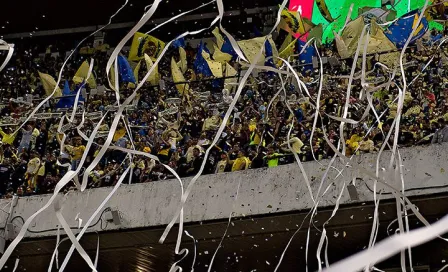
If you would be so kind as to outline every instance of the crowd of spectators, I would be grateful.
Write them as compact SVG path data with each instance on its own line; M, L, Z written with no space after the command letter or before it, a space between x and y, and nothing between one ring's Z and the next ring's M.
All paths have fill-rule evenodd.
M344 111L348 78L352 60L346 59L324 66L324 82L319 102L320 109L314 126L316 111L309 101L316 101L319 88L319 69L299 61L292 63L299 73L312 98L301 91L294 79L290 77L283 82L276 74L260 72L250 77L217 143L211 149L202 174L212 174L276 166L295 162L294 151L302 162L330 158L335 154L324 138L324 132L333 145L337 147L340 137L340 121L333 120L332 116L340 117ZM174 177L161 163L168 165L182 177L192 176L199 172L206 149L210 147L235 92L235 85L223 85L224 81L194 77L190 71L196 52L196 48L186 47L189 68L186 78L191 81L189 85L192 91L188 100L179 94L171 79L170 58L180 59L176 50L169 50L158 67L163 84L152 86L148 83L140 90L135 104L127 110L113 137L112 145L138 150L157 156L160 162L143 156L134 156L131 162L127 153L109 149L89 177L89 187L111 186L115 184L127 166L132 165L132 183L159 181ZM78 132L75 125L67 128L64 151L60 150L61 135L57 131L60 118L38 119L30 121L17 131L17 126L2 123L0 131L2 138L0 150L0 195L7 198L15 194L22 196L52 192L56 184L68 170L67 163L74 169L79 165L82 155L87 152L85 167L96 157L108 133L114 114L109 109L116 101L115 92L106 90L105 94L89 95L78 111L99 112L107 116L91 149L86 149L86 141ZM423 51L411 46L407 53L405 74L408 86L397 144L402 147L448 141L448 79L445 68L448 63L445 49L425 44ZM36 72L44 72L56 77L63 63L63 57L51 56L57 49L49 47L45 52L30 47L16 52L14 58L0 77L0 85L3 102L1 116L18 118L28 114L45 94ZM396 115L398 90L394 87L380 89L372 94L372 105L377 113L370 109L365 118L361 119L369 105L359 79L355 79L351 91L347 118L361 121L356 124L345 124L343 132L347 155L377 152L382 145ZM375 65L375 58L369 58L367 80L380 84L390 77L391 72L380 65ZM98 86L105 85L105 64L108 58L106 51L93 54ZM73 90L75 85L70 80L85 56L76 55L64 71L62 78L69 81ZM87 118L81 130L88 138L99 119ZM322 45L319 50L323 57L337 56L335 44ZM120 90L121 102L133 92L133 88L123 85ZM18 101L16 97L23 97L31 93L36 100L31 105ZM42 112L55 112L56 98L43 108ZM402 76L396 75L394 82L402 88ZM286 91L276 95L283 83ZM433 62L424 69L425 64L433 57ZM237 70L241 70L237 63L231 63ZM78 114L74 124L82 121ZM91 89L86 86L88 95ZM39 53L46 53L42 58Z

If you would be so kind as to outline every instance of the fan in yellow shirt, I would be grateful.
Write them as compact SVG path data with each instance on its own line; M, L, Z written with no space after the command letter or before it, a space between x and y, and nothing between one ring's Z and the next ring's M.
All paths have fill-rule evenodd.
M29 189L30 188L35 191L37 184L37 175L41 166L41 162L39 158L39 156L37 152L33 152L32 157L32 159L28 162L26 172L26 176Z
M74 146L66 145L66 149L71 156L71 158L72 170L76 170L81 159L86 149L86 147L82 144L82 140L80 138L76 138L75 140L74 138Z
M241 150L240 150L238 154L238 155L237 159L228 161L229 164L232 164L232 168L231 171L233 172L237 171L244 170L248 169L250 165L250 161L248 157L247 159L245 152Z
M9 133L11 134L4 132L0 127L0 134L2 137L2 141L5 145L6 144L12 145L16 137L17 133Z
M304 145L302 141L297 137L293 137L292 139L291 137L289 141L282 144L281 147L286 147L281 149L284 151L290 151L288 147L288 143L290 144L291 148L294 152L295 153L300 154L302 153L301 149Z

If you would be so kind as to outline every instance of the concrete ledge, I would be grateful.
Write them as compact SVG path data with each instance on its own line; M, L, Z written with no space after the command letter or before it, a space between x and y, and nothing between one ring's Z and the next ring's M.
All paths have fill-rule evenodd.
M237 216L259 215L310 209L313 205L302 174L296 163L271 169L255 169L241 172L202 176L198 180L187 202L185 209L185 222L199 222L209 220L226 219L233 210ZM121 218L121 225L117 226L111 223L101 229L100 224L90 228L88 232L151 227L160 227L168 224L179 205L181 194L180 185L177 180L155 182L121 186L106 206L118 211ZM448 144L425 147L416 147L399 150L403 159L406 196L412 196L448 192L448 151ZM354 157L350 165L344 167L338 159L333 166L343 171L336 180L339 171L331 169L320 193L330 187L319 203L319 207L333 206L344 185L356 178L356 190L360 200L351 200L347 188L344 188L341 204L361 203L373 200L373 180L353 169L352 165L358 164L375 173L377 154L367 154ZM79 224L75 219L78 213L84 224L107 195L113 189L109 187L87 190L83 192L71 192L63 198L63 214L68 223L74 227ZM26 220L49 200L50 194L19 198L10 218L21 216ZM311 184L313 194L316 195L323 175L330 160L324 160L319 162L309 162L303 164ZM54 214L54 208L50 207L36 218L29 228L34 231L42 231L57 228L58 221ZM26 237L33 238L53 236L55 232L32 233L28 232ZM381 167L387 168L390 158L390 152L383 152ZM20 220L14 219L16 234L22 225ZM401 183L390 180L391 185L401 189ZM0 222L5 222L7 214L1 213ZM382 199L394 198L389 194L383 194ZM239 183L240 187L237 203L235 199ZM190 179L186 179L184 183L185 188ZM381 175L387 174L380 168Z

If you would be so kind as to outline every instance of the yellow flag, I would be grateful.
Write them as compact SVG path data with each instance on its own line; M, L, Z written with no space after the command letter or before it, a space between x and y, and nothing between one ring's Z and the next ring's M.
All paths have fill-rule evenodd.
M227 62L226 67L225 76L228 77L237 75L237 71L229 64Z
M292 35L288 34L280 47L279 52L281 52L287 48L289 46L293 40L293 39Z
M220 62L211 60L210 56L211 55L203 50L202 53L203 58L205 59L213 75L213 76L221 78L222 77L223 77L222 69L222 65Z
M423 28L424 26L421 22L420 24L417 28L417 25L419 16L420 15L416 14L414 16L413 26L412 24L412 29L416 28L414 32L414 35L412 36L416 36Z
M53 77L49 75L44 73L38 72L44 89L47 97L48 96L51 95L56 86L56 82ZM61 97L62 95L61 89L58 87L57 87L55 92L54 97Z
M212 31L212 33L215 37L216 39L216 43L218 47L218 48L222 48L222 46L224 42L224 40L222 36L219 31L218 27L214 27L216 28Z
M171 60L171 69L173 81L175 83L181 82L185 82L185 79L176 62L173 57ZM188 94L189 89L189 85L187 84L176 84L176 87L180 94L183 95L184 95L184 93Z
M115 72L114 65L112 65L110 69L109 78L112 88L112 90L116 91L115 86Z
M213 45L214 49L213 57L214 59L222 64L226 64L228 62L232 59L232 56L229 54L223 52L215 45Z
M350 57L357 49L359 41L360 42L364 43L364 39L360 39L362 31L365 25L363 16L359 16L358 18L348 23L344 29L342 33L341 38L345 45L347 49L347 53L348 53ZM361 46L361 49L363 49L363 46ZM340 56L344 58L342 55Z
M141 62L140 60L134 70L134 76L136 80L136 84L138 84L139 78L139 71L141 66Z
M237 85L235 84L239 81L238 80L236 77L234 78L229 78L225 79L225 83L224 84L225 88L232 92L232 89L236 88ZM228 63L226 63L225 77L232 77L236 76L237 75L237 71Z
M146 54L152 58L152 59L156 59L161 53L165 46L164 42L152 36L143 33L137 32L134 36L130 50L128 60L133 61L139 60L144 58L144 54Z
M149 81L151 85L157 85L159 80L158 65L157 65L149 76L147 80L148 83ZM146 62L147 70L149 71L150 69L154 64L151 59L146 53L144 57Z
M258 37L253 39L238 41L238 44L245 55L250 62L252 63L262 46L264 49L264 45L265 37ZM263 53L262 55L258 60L258 64L263 64L265 59Z
M343 40L336 31L333 31L335 38L336 47L339 55L342 59L348 58L350 55L350 53L348 51L348 49L344 41Z
M293 55L295 47L296 41L297 40L293 40L284 50L279 53L279 57L284 59L287 60L289 56ZM279 67L283 61L279 61L278 64Z
M186 52L184 48L180 47L179 48L180 62L179 60L178 65L183 74L184 73L185 73L187 69L187 63Z
M290 11L286 9L283 9L281 13L281 20L279 25L278 28L284 29L284 30L293 35L297 34L304 34L306 31L304 23L302 18L299 12L294 11Z
M79 84L83 82L87 77L88 72L90 68L90 67L87 61L84 61L81 65L73 78L73 82L77 84ZM87 83L90 87L91 88L95 89L97 86L95 78L92 72L88 80L87 79Z
M362 30L364 26L364 19L362 15L359 18L349 23L344 29L341 36L335 35L336 46L339 54L342 58L348 58L354 55L357 49L359 42L360 44L360 54L363 54L366 40L367 32L361 37ZM373 20L371 22L370 34L367 46L367 54L376 53L387 52L396 50L396 46L386 37L381 27ZM389 55L390 60L389 64L394 62L394 55Z
M279 55L279 53L276 46L275 42L272 40L272 36L269 36L267 40L270 44L272 49L272 53L274 57L278 57ZM274 62L276 59L277 58L274 58Z

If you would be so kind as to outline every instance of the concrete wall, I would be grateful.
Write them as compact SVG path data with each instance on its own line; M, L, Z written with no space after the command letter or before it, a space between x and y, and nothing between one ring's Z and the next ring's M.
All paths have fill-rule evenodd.
M185 213L185 222L198 222L206 220L227 219L232 210L239 216L257 215L308 209L312 207L312 202L302 174L296 163L271 169L259 169L233 173L203 176L199 178L187 202ZM127 229L168 225L179 204L181 195L180 185L177 180L165 181L121 186L106 206L120 211L121 225L108 224L105 230ZM428 188L428 187L448 185L448 151L448 144L425 147L417 147L400 150L403 159L405 188L423 188L419 190L412 190L405 194L409 196L447 192L448 188ZM375 173L376 154L355 156L349 165L345 167L338 161L334 163L335 168L344 170L336 180L338 173L335 169L331 169L321 192L329 185L329 189L320 201L319 207L334 205L344 182L348 183L357 177L356 186L359 197L359 201L352 201L345 187L340 204L373 201L373 194L369 187L373 188L373 181L351 166L359 165ZM101 188L78 192L69 192L63 199L63 214L70 226L77 226L75 219L78 213L85 223L90 216L111 190L111 188ZM12 217L19 215L26 219L44 205L49 200L50 194L30 197L20 198L14 208ZM304 166L315 196L329 160L319 162L306 162ZM36 218L30 229L36 231L56 228L58 223L52 206ZM386 168L389 163L390 153L383 152L381 167ZM27 233L27 237L38 237L54 235L54 232L39 233ZM401 188L401 184L387 178L391 185ZM99 224L88 231L100 231ZM5 214L1 213L0 222L6 221ZM13 220L14 225L21 226L20 220ZM238 199L235 203L235 197L240 183ZM383 195L382 199L394 197L390 195ZM184 181L185 188L190 179ZM384 176L384 171L380 170Z

